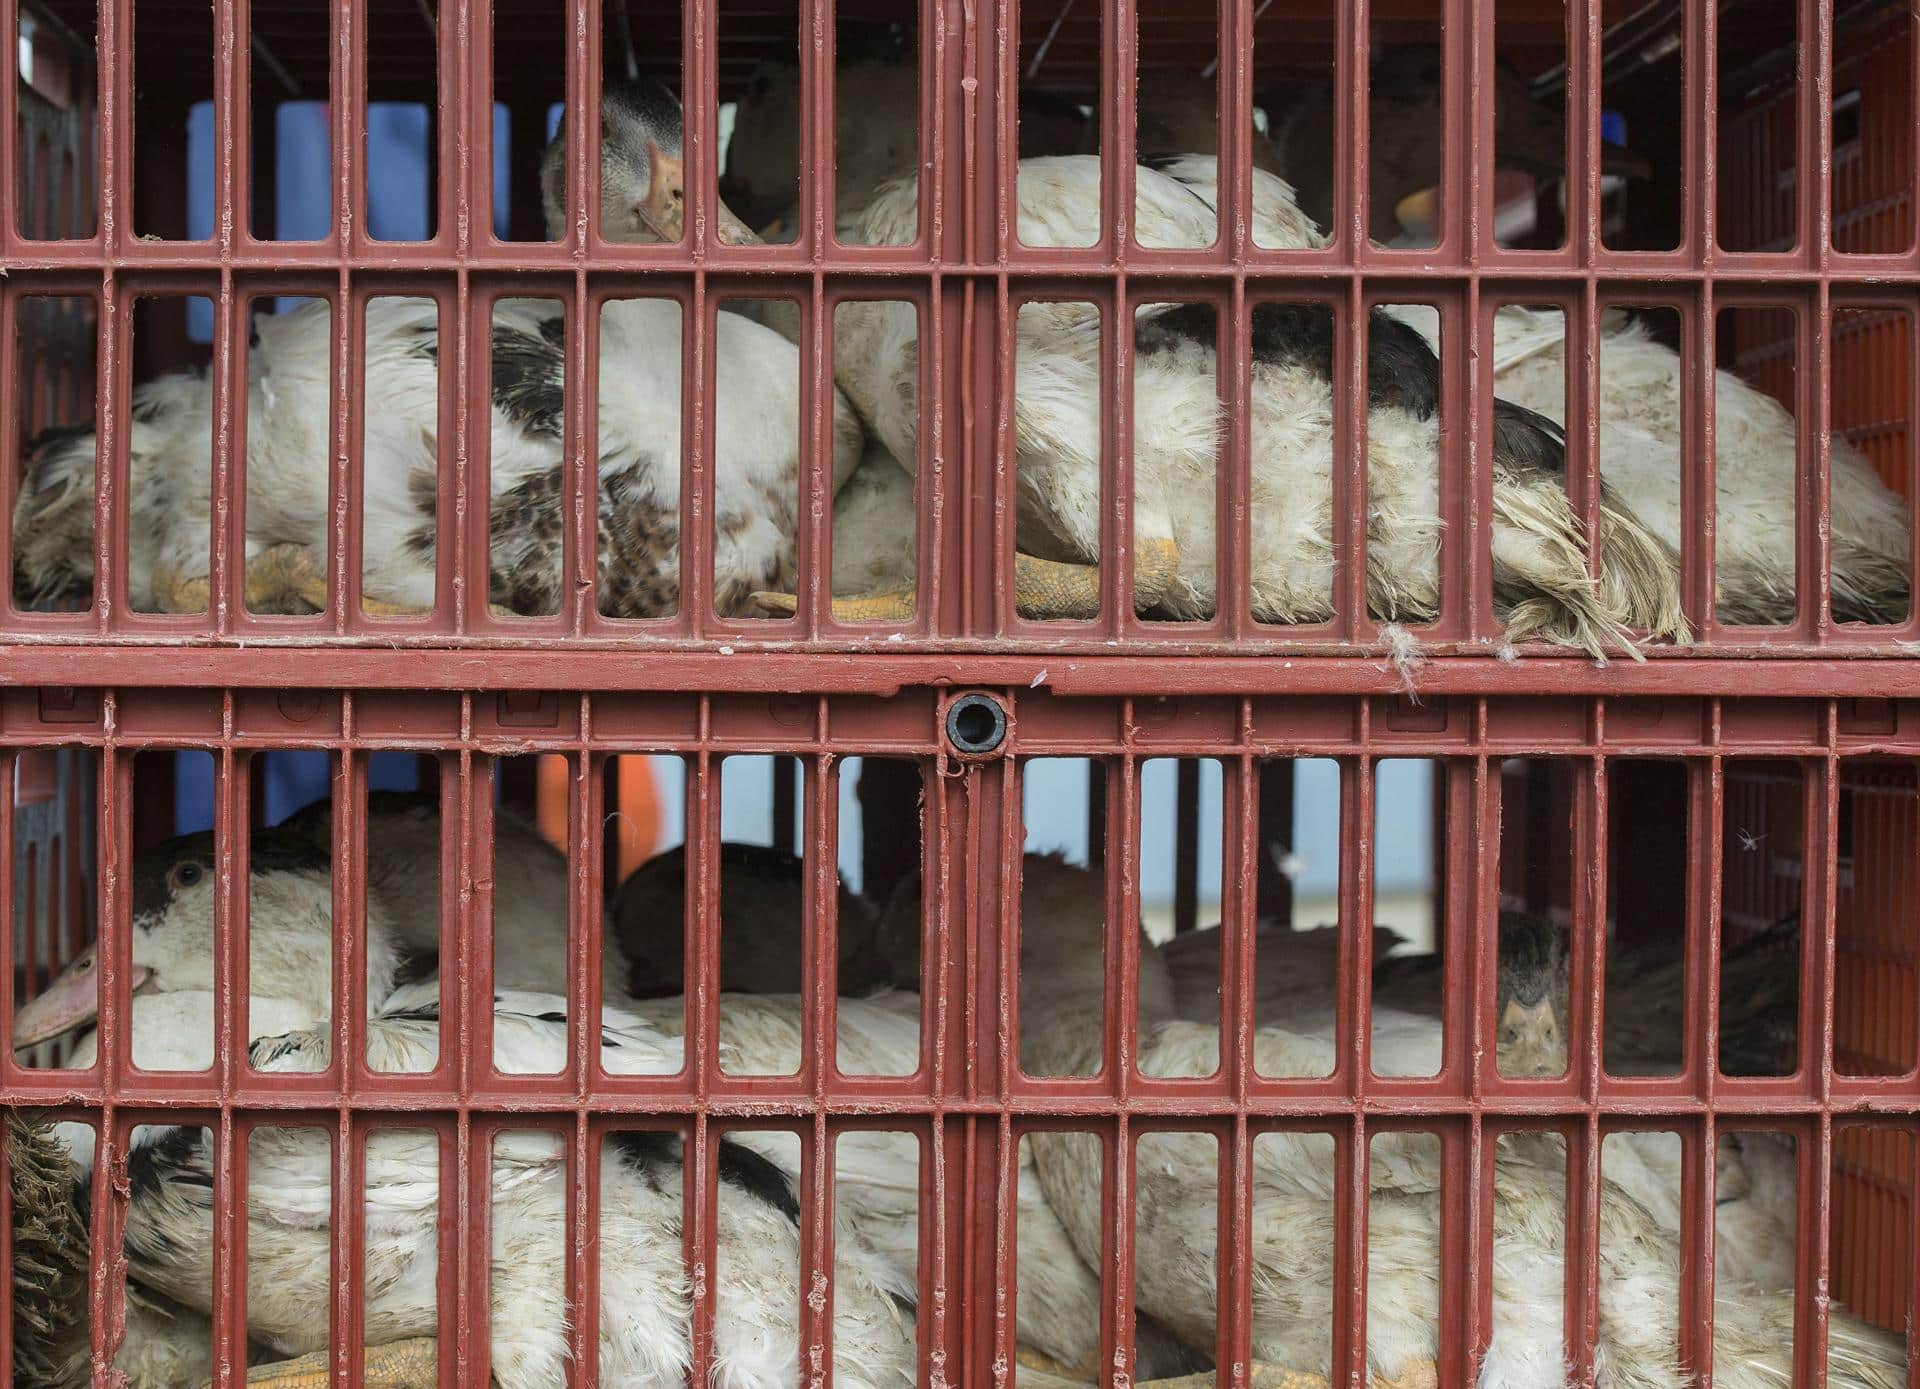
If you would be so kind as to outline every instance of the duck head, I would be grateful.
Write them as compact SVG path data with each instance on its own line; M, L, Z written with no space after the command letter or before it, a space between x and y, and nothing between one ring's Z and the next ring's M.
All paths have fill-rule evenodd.
M247 948L249 993L254 996L317 1001L322 1010L332 993L333 947L331 864L328 852L298 830L258 829L250 833ZM130 879L129 983L134 994L214 990L215 914L220 878L213 834L197 833L165 841L138 856ZM47 1041L92 1023L98 1012L97 947L90 947L15 1015L12 1042L16 1049ZM392 934L370 898L367 923L368 989L375 1000L390 990L397 970Z
M1565 1074L1569 1059L1569 1038L1566 1031L1570 1005L1566 935L1564 930L1548 919L1526 912L1502 911L1499 921L1497 1056L1502 1075L1547 1077Z
M600 114L602 144L600 208L601 236L609 242L670 243L682 239L686 212L682 107L676 95L658 81L638 80L604 86L601 93ZM566 127L564 117L542 160L541 185L548 232L555 239L563 238L571 221L566 195ZM754 244L759 238L722 202L716 202L717 240L726 245Z

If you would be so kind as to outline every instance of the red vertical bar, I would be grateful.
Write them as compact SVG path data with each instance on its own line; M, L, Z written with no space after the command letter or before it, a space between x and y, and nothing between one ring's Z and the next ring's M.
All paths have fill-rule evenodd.
M973 491L997 499L1014 497L1017 485L1014 439L1015 379L1018 354L1018 316L1021 305L1010 293L1003 234L999 270L995 279L995 302L979 333L969 340L974 345L969 357L983 356L994 365L992 433L981 440L982 464L991 470L991 488L974 487ZM984 607L991 615L988 636L1003 636L1018 619L1012 582L1015 535L1007 505L989 508L984 526L980 522L981 507L968 508L959 531L962 589L966 601L962 614L963 629L971 633L974 613ZM982 530L991 535L992 563L983 575L976 559ZM998 205L1009 210L1005 222L1012 223L1016 209L1003 199ZM1003 194L1010 197L1013 176L1009 167Z
M1451 99L1443 102L1442 173L1446 215L1441 228L1442 245L1453 238L1465 268L1478 267L1487 251L1494 249L1493 169L1495 158L1494 82L1495 78L1495 27L1492 0L1465 0L1466 25L1442 24L1443 90ZM1453 228L1461 228L1456 240Z
M1336 321L1333 394L1335 424L1332 499L1338 526L1333 570L1336 619L1342 641L1370 642L1376 634L1369 603L1367 514L1369 509L1368 442L1367 327L1369 308L1363 275L1352 276L1343 302L1328 305ZM1339 323L1343 310L1347 318L1343 330Z
M1569 0L1566 17L1568 154L1565 222L1569 247L1576 265L1591 270L1602 253L1601 224L1602 215L1601 172L1599 150L1603 78L1602 5L1595 0Z
M598 529L600 502L597 468L598 448L600 322L607 301L591 290L584 264L579 264L573 275L573 293L567 308L567 346L565 376L564 462L568 502L563 564L567 578L560 613L570 637L582 637L598 625Z
M216 778L213 812L217 892L214 907L214 1058L211 1076L223 1103L231 1103L236 1077L235 1052L242 1072L246 1067L250 989L247 928L250 884L249 825L251 757L235 753L231 743L231 692L223 695L223 744L215 753Z
M475 244L474 218L485 219L482 246L491 238L491 186L475 192L476 169L491 169L490 73L476 68L475 49L488 56L488 7L468 0L443 0L440 31L453 36L454 53L442 55L443 88L452 85L452 138L443 140L442 186L451 167L453 250L457 260L451 322L455 325L452 353L446 351L443 331L439 389L451 406L451 428L439 436L454 441L451 450L442 448L439 463L441 491L436 511L436 627L453 634L464 634L469 626L469 541L453 519L466 516L471 534L475 508L480 512L483 537L487 495L486 453L482 452L476 501L469 462L475 446L485 451L490 425L487 371L491 340L489 324L478 322L468 267ZM476 324L489 351L476 354L473 349ZM480 586L484 597L486 569L483 565ZM441 329L448 321L443 303Z
M714 1307L711 1289L715 1255L716 1168L710 1146L707 1104L719 1071L717 1032L720 813L719 762L712 749L711 700L703 696L699 703L699 743L689 763L686 810L687 852L687 939L685 952L687 1004L686 1047L687 1074L696 1101L689 1139L689 1165L685 1175L686 1213L685 1242L696 1293L691 1303L691 1383L705 1383L713 1350Z
M0 0L0 32L11 38L0 58L0 151L4 151L8 169L21 169L27 156L17 112L17 94L20 81L17 65L20 32L16 0ZM16 238L24 240L20 233L19 209L16 199L19 182L17 177L0 178L0 259L12 259L16 254L14 246ZM7 1354L6 1364L11 1364L11 1341L7 1330L0 1330L0 1349ZM0 378L10 384L15 378L9 374Z
M130 365L134 296L124 292L110 267L103 271L96 391L96 487L93 537L94 551L94 606L98 635L104 636L119 627L118 614L127 608L128 578L122 559L128 552L124 496L128 495L130 467L126 421L131 401ZM131 3L127 0L102 0L103 17L109 4ZM103 154L103 168L110 167Z
M1604 1073L1605 945L1608 800L1606 758L1596 755L1576 781L1573 814L1574 849L1569 994L1574 1006L1569 1028L1569 1063L1585 1112L1568 1142L1568 1301L1565 1321L1570 1379L1584 1384L1592 1369L1592 1350L1598 1338L1599 1187L1604 1136L1598 1121ZM1591 701L1589 739L1598 746L1604 733L1605 704Z
M1834 1050L1835 1034L1835 963L1839 876L1840 763L1832 751L1821 763L1808 766L1803 779L1808 875L1802 901L1800 1017L1800 1066L1818 1109L1813 1126L1795 1133L1799 1167L1799 1214L1796 1247L1794 1345L1797 1377L1808 1384L1824 1384L1828 1353L1828 1297L1820 1295L1831 1287ZM1831 751L1837 736L1837 708L1831 700L1823 704L1823 739Z
M709 228L715 215L716 171L710 164L717 156L717 6L710 6L707 0L687 0L683 13L684 50L683 93L685 120L685 170L688 226L687 246L696 263L696 285L700 284L699 266L712 241Z
M803 1373L816 1378L829 1373L833 1360L832 1290L833 1286L835 1137L826 1122L838 1069L836 1003L838 984L837 915L837 780L830 755L822 751L805 763L804 785L802 919L808 949L803 959L802 1082L811 1089L812 1121L802 1136L802 1185L800 1354ZM816 700L813 742L825 741L829 725L827 698Z
M1711 272L1717 252L1717 217L1716 202L1719 186L1717 114L1719 110L1717 17L1709 5L1688 10L1683 41L1683 120L1687 128L1687 156L1684 166L1683 210L1686 229L1682 247L1690 240L1694 264Z
M813 251L815 266L802 316L800 378L801 442L805 459L799 482L801 494L796 500L799 523L796 539L796 573L804 601L800 604L801 626L809 640L818 637L824 625L832 623L830 534L833 489L834 413L836 390L833 377L833 310L828 304L819 267L820 249L828 240L831 223L819 228ZM827 161L812 168L814 175L833 168L830 149ZM831 71L831 54L819 65ZM831 130L831 108L826 129Z
M585 265L599 247L598 211L588 212L589 197L597 207L599 149L598 92L601 69L599 6L586 0L569 0L570 42L565 86L570 140L567 149L567 207L578 209L587 226L561 230L563 240L570 237L576 248L572 298L568 309L565 375L564 464L569 523L563 545L564 595L560 614L570 635L581 636L594 620L597 608L599 491L597 474L598 368L599 320L603 302L590 294Z
M1713 279L1710 275L1699 283L1697 301L1681 304L1683 373L1691 388L1682 395L1683 442L1681 496L1683 601L1697 640L1711 642L1720 630L1716 612L1717 473L1715 421L1716 371L1715 333L1717 312Z
M1259 855L1257 763L1246 747L1252 732L1251 702L1242 700L1239 707L1241 754L1223 763L1221 987L1222 1013L1221 1074L1236 1108L1221 1146L1220 1227L1217 1250L1218 1306L1216 1365L1247 1365L1251 1360L1251 1328L1254 1134L1248 1124L1253 1066L1255 875L1250 868Z
M1372 27L1371 0L1353 0L1339 7L1336 21L1335 126L1335 220L1337 224L1332 240L1345 246L1347 265L1358 265L1368 258L1370 204L1369 169L1369 88ZM1336 510L1341 506L1336 494Z
M466 425L464 444L459 448L457 470L459 500L454 515L464 521L463 532L454 536L455 580L457 631L486 634L496 629L489 605L490 574L491 428L492 374L491 331L500 295L491 283L478 288L468 285L457 321L466 369L457 376L459 395L457 406Z
M491 1324L491 1167L500 1126L499 1121L464 1111L459 1117L465 1140L461 1148L460 1231L462 1251L465 1261L460 1287L465 1301L456 1354L460 1366L459 1385L490 1384Z
M7 1044L0 1052L0 1084L12 1084L12 1072L21 1062L12 1047L14 1010L17 1000L23 1002L39 990L30 952L34 931L27 927L25 952L17 935L20 923L16 908L19 898L16 894L14 840L19 753L10 748L0 750L0 960L5 960L10 983L0 991L0 1034ZM11 1366L11 1239L4 1244L6 1291L0 1291L0 1324L0 1362ZM12 1230L10 1209L0 1205L0 1228ZM27 968L23 972L15 968L25 953ZM0 1197L4 1197L11 1183L0 1183Z
M341 1349L364 1345L364 1242L365 1132L353 1120L354 1079L365 1065L368 1000L366 996L365 875L363 823L365 760L351 744L335 754L330 789L334 958L331 1068L346 1102L338 1113L333 1143L332 1242L334 1357L330 1375L334 1389L349 1389L358 1382L359 1358ZM343 731L352 736L353 695L342 695Z
M1341 1245L1336 1262L1333 1352L1334 1378L1355 1386L1366 1384L1369 1161L1370 1133L1366 1115L1371 1082L1371 924L1373 920L1375 771L1369 723L1370 702L1361 703L1358 722L1359 756L1341 762L1340 997L1336 1031L1344 1033L1348 1048L1343 1063L1352 1113L1342 1174L1345 1178L1335 1205Z
M236 225L247 221L251 140L248 116L246 0L215 0L214 105L214 231L211 247L221 260L211 369L213 528L210 544L207 625L219 634L229 631L243 595L236 571L245 568L244 414L246 399L246 300L236 291L232 271Z
M351 1348L366 1345L364 1308L365 1164L370 1129L357 1123L352 1107L341 1106L333 1135L332 1243L330 1248L334 1294L331 1323L333 1358L329 1373L332 1389L351 1389L362 1382L363 1358L351 1353Z
M24 468L23 445L28 430L39 422L29 418L20 401L21 370L17 318L20 297L0 281L0 386L13 404L8 428L0 429L0 514L12 517L17 504ZM9 107L14 95L14 78L10 68L0 68L0 83L4 83L4 93L0 95L0 140L13 141L18 127ZM11 235L13 212L9 201L15 180L0 180L0 258L12 255L7 238ZM12 526L0 527L0 575L15 573L12 542ZM15 623L21 604L12 581L0 586L0 612ZM11 0L0 0L0 21L11 26ZM11 63L14 49L9 49L6 62ZM0 32L17 32L8 26Z
M332 500L329 578L330 625L339 636L361 630L365 532L363 512L367 381L364 356L356 349L364 338L369 299L353 286L351 272L343 263L334 315L334 379L342 408L337 413L329 483ZM355 219L364 212L353 187Z
M213 1389L244 1383L247 1360L246 1305L248 1140L252 1125L223 1104L211 1127L214 1150L213 1228L211 1304L213 1369Z

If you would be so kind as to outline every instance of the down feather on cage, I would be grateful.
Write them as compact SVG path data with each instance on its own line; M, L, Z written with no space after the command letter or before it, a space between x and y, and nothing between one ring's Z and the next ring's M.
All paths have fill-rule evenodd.
M1496 1139L1493 1170L1493 1322L1478 1381L1482 1389L1533 1389L1565 1383L1563 1338L1566 1184L1565 1156L1533 1134L1512 1133ZM1332 1144L1284 1131L1255 1148L1253 1354L1264 1361L1325 1373L1330 1366L1336 1240L1331 1215L1338 1173ZM1437 1146L1405 1132L1382 1131L1369 1148L1370 1207L1367 1350L1370 1371L1391 1378L1434 1372L1439 1346L1441 1161ZM1052 1075L1091 1074L1103 1055L1103 938L1101 878L1052 858L1030 856L1022 874L1022 986L1046 1008L1022 1011L1021 1062L1029 1072ZM1632 1191L1602 1173L1597 1364L1606 1366L1600 1382L1678 1388L1691 1380L1681 1357L1679 1271L1672 1233ZM1168 1328L1199 1346L1214 1344L1218 1298L1216 1261L1193 1255L1197 1231L1214 1231L1219 1218L1218 1153L1203 1134L1161 1134L1135 1185L1136 1296ZM1794 1364L1778 1330L1793 1321L1792 1293L1744 1281L1728 1268L1716 1282L1716 1380L1745 1389L1790 1382ZM1210 1074L1219 1067L1220 1027L1179 1020L1163 964L1143 939L1140 952L1138 1058L1143 1074ZM1047 1196L1085 1256L1098 1258L1106 1236L1097 1174L1103 1161L1098 1135L1063 1131L1034 1134L1036 1166ZM1832 1383L1890 1389L1907 1374L1905 1341L1835 1309ZM1331 1025L1300 1019L1256 1029L1254 1067L1262 1075L1330 1075L1343 1042ZM1438 1022L1380 1009L1373 1014L1375 1068L1395 1072L1394 1050L1437 1055Z
M682 311L675 300L638 296L609 300L598 313L597 538L601 612L626 619L672 615L680 604ZM248 353L245 602L254 613L301 613L325 607L332 514L328 460L338 398L330 371L336 330L325 301L254 320L258 340ZM424 613L434 605L440 524L441 311L433 299L380 296L366 301L364 341L355 348L379 408L367 410L363 444L363 599L372 614ZM572 584L565 570L565 345L571 322L556 299L502 299L493 306L488 597L498 610L525 615L556 614ZM722 615L755 614L754 591L793 583L802 449L801 374L794 346L737 313L719 313L712 339L717 401L712 429L713 608ZM204 612L208 602L213 387L205 372L178 372L137 387L129 416L127 600L138 610ZM89 426L48 431L32 443L13 523L16 588L35 602L88 593L93 581L96 438ZM602 95L602 129L624 154L602 167L602 235L613 241L674 240L683 226L679 102L655 82L609 86ZM861 427L837 392L834 398L832 480L836 492L861 458ZM565 231L564 158L550 153L543 180L550 224ZM745 230L722 209L720 240L737 239Z

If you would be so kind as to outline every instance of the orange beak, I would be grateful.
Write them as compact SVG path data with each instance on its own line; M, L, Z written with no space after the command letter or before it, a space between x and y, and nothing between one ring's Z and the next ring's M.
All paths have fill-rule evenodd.
M650 138L648 150L651 173L651 185L646 199L635 207L636 216L663 242L678 242L684 234L686 209L684 163L681 157L667 154ZM715 235L723 245L756 245L760 240L723 202L716 200L717 225Z
M69 964L47 989L19 1009L14 1016L12 1045L17 1050L52 1040L93 1022L98 1014L97 947L90 947ZM149 980L152 972L145 967L136 965L131 972L131 991L138 992Z

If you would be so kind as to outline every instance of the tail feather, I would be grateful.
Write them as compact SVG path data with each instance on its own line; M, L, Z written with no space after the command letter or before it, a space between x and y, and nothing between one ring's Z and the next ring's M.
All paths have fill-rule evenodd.
M1638 660L1642 658L1625 623L1624 611L1604 600L1602 590L1588 575L1584 535L1556 477L1528 482L1508 473L1496 472L1494 495L1495 534L1493 552L1495 597L1511 641L1538 639L1582 649L1603 660L1612 644Z
M1684 645L1692 638L1681 600L1679 584L1680 560L1674 550L1603 486L1600 510L1600 586L1603 600L1610 609L1621 613L1626 624L1654 638Z
M1769 1389L1796 1383L1791 1338L1785 1331L1794 1325L1794 1295L1787 1291L1759 1293L1750 1287L1716 1285L1714 1382L1736 1389ZM1909 1382L1908 1351L1905 1337L1870 1324L1836 1306L1830 1307L1828 1323L1828 1385L1833 1389L1904 1389Z

